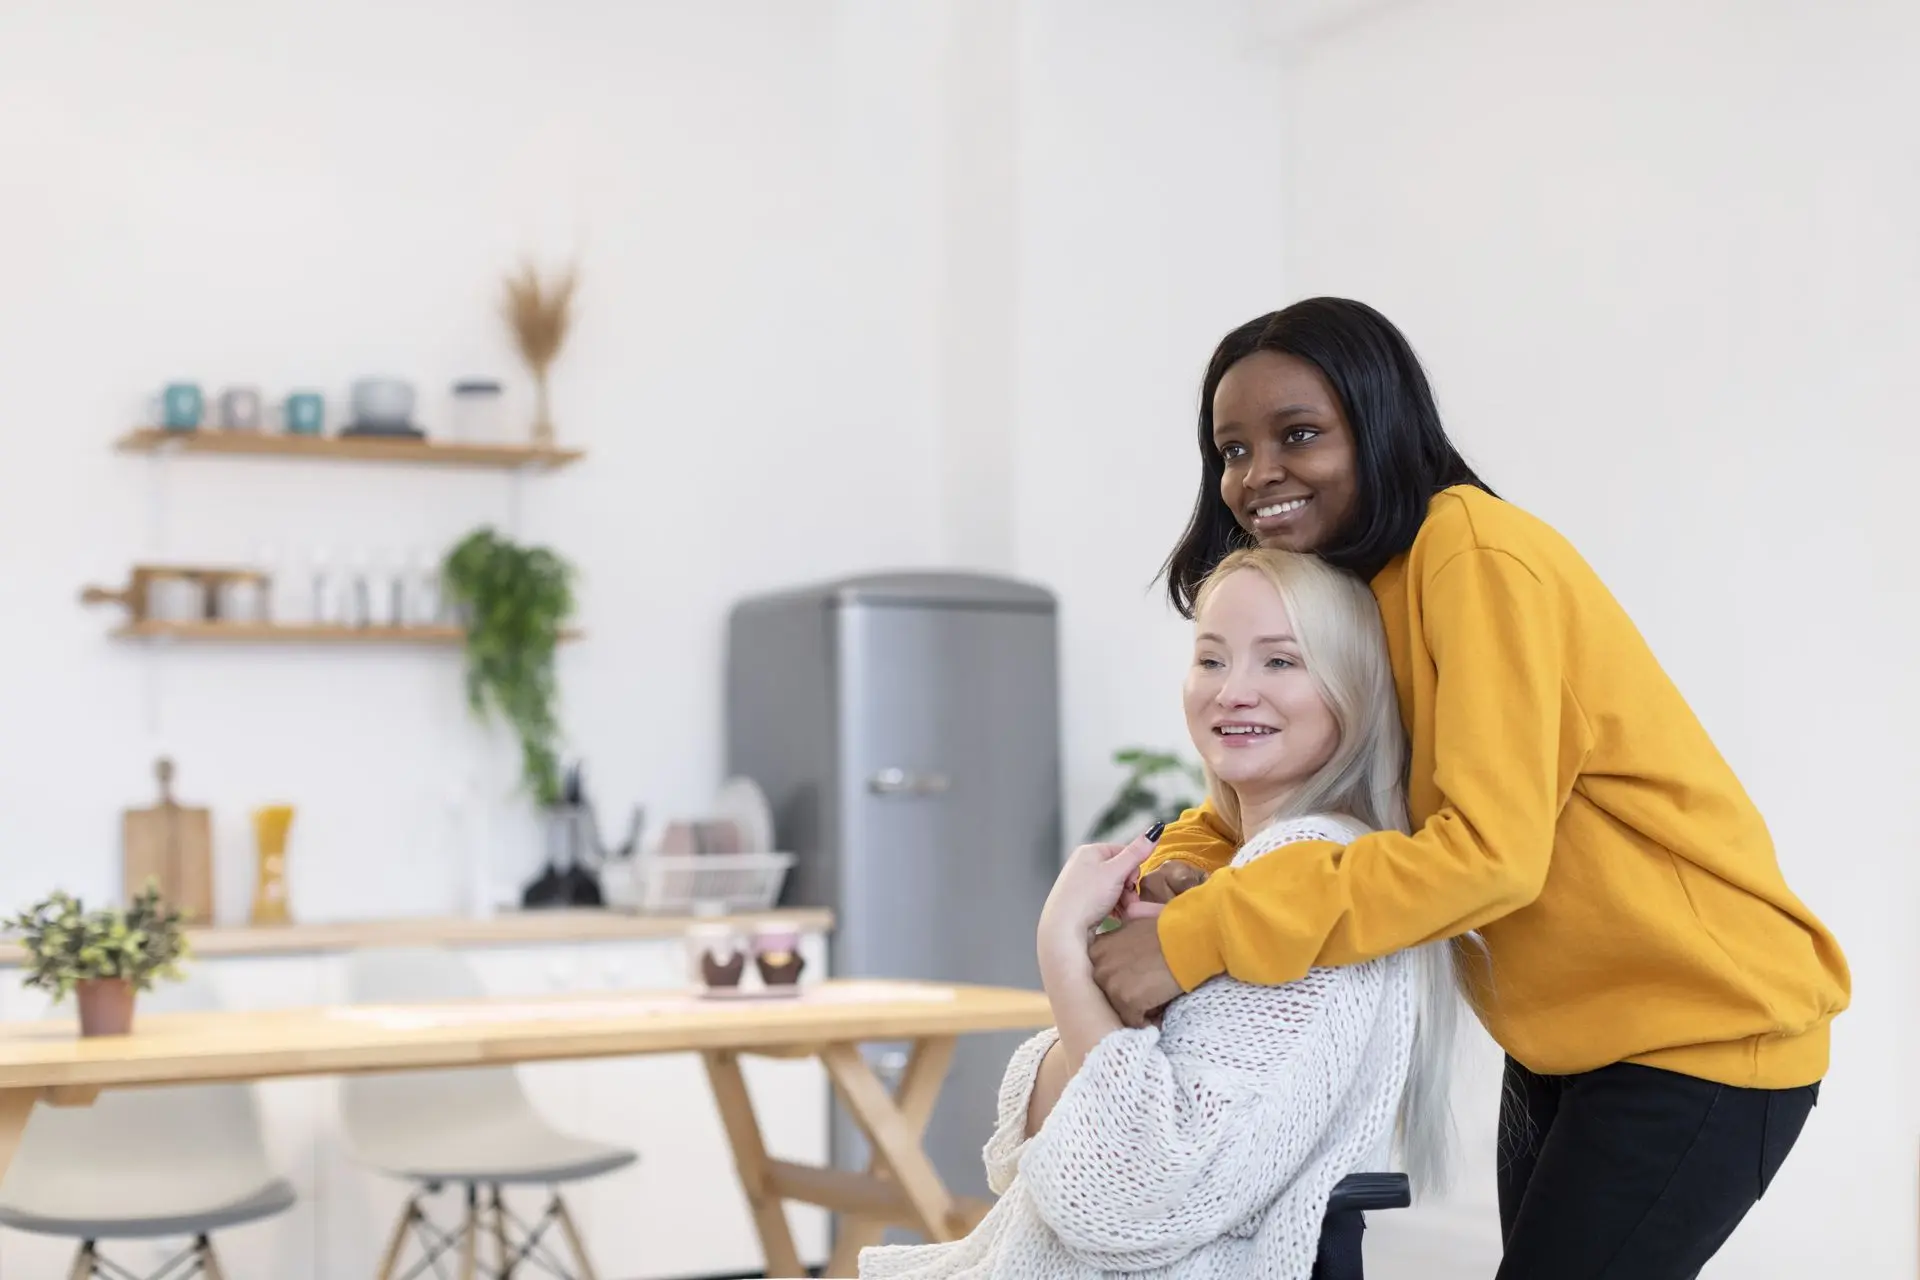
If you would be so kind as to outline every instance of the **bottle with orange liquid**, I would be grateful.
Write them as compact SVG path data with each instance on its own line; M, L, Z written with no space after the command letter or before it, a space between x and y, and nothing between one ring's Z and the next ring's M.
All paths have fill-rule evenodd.
M257 844L257 881L250 919L255 926L288 924L291 920L285 862L288 835L294 812L289 805L273 805L256 809L252 815Z

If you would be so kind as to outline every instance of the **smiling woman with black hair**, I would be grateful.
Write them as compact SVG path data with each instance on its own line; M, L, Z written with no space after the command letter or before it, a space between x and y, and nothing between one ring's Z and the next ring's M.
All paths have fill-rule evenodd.
M1313 553L1368 580L1382 612L1401 710L1413 746L1407 796L1415 830L1302 846L1242 867L1228 867L1240 835L1207 805L1169 826L1144 871L1142 896L1161 901L1205 874L1155 919L1134 922L1093 942L1094 976L1129 1023L1219 974L1262 985L1292 982L1314 967L1354 964L1430 941L1478 932L1488 964L1465 968L1480 1019L1508 1055L1497 1174L1505 1254L1499 1280L1686 1280L1719 1249L1780 1167L1807 1118L1828 1063L1829 1022L1849 1001L1850 977L1837 942L1787 887L1762 817L1626 614L1576 551L1547 525L1493 495L1447 438L1416 355L1392 323L1359 302L1319 297L1254 320L1225 337L1208 367L1198 420L1203 479L1189 526L1164 567L1172 602L1186 616L1213 565L1242 544Z

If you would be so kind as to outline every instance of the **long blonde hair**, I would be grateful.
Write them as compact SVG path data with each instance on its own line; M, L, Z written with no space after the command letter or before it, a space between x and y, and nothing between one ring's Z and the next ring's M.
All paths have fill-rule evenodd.
M1409 831L1405 785L1408 751L1379 611L1367 584L1313 556L1263 548L1242 548L1225 556L1196 594L1194 615L1197 620L1220 583L1238 571L1258 572L1276 591L1286 611L1307 673L1339 727L1339 744L1324 765L1284 799L1272 822L1326 813L1345 814L1376 830ZM1451 1162L1453 1139L1449 1085L1461 1000L1454 942L1440 941L1413 948L1418 995L1414 1046L1397 1125L1401 1155L1410 1178L1423 1196L1443 1190ZM1243 811L1237 793L1207 770L1210 799L1220 818L1239 831ZM1242 843L1259 833L1241 830Z

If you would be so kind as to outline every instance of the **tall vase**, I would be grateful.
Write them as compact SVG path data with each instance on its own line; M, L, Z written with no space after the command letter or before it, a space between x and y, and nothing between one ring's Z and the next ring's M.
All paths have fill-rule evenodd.
M260 808L253 813L257 850L256 888L250 915L251 923L257 926L285 925L291 921L285 861L288 835L294 811L291 806L277 805Z
M550 447L554 441L554 433L550 413L548 379L544 369L534 374L536 403L533 436L535 443L543 447Z

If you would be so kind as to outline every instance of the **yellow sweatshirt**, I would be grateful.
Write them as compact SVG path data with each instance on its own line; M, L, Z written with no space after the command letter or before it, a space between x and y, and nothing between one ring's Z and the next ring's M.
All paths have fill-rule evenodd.
M1239 839L1205 806L1165 830L1147 869L1176 857L1208 869L1211 879L1173 901L1159 919L1161 948L1187 990L1223 972L1262 985L1297 980L1310 966L1355 963L1426 941L1479 930L1487 956L1464 952L1462 968L1484 1025L1507 1052L1536 1073L1571 1074L1627 1060L1741 1087L1790 1088L1818 1081L1828 1068L1828 1023L1849 1002L1850 976L1836 941L1786 886L1763 819L1623 610L1575 550L1545 524L1479 490L1460 486L1436 495L1413 547L1374 578L1411 751L1409 802L1415 833L1377 832L1346 847L1307 843L1235 870L1227 867Z

